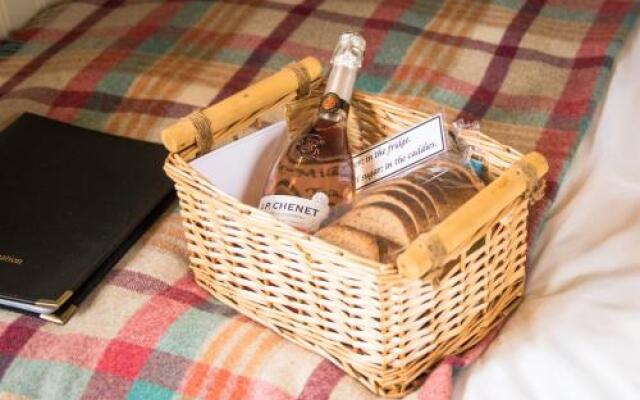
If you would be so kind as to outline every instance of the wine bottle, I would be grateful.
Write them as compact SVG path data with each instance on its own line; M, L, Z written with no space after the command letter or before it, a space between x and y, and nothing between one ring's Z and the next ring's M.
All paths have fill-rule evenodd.
M259 208L270 213L280 220L300 230L311 233L339 217L350 208L355 189L353 167L347 135L347 120L350 102L358 70L361 66L366 42L358 33L346 32L341 35L332 57L332 68L328 77L326 87L315 117L301 133L291 141L272 169Z

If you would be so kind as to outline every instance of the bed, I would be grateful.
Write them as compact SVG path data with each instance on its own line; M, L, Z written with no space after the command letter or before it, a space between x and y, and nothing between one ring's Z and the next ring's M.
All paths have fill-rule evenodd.
M532 216L534 249L531 254L527 298L503 329L466 354L444 359L411 399L634 398L640 393L639 360L640 303L635 288L640 277L640 174L637 106L640 102L640 37L635 22L639 6L632 2L471 2L374 2L306 1L302 2L98 1L65 2L49 8L0 44L0 128L25 110L116 134L158 141L161 128L194 110L228 95L297 58L312 54L326 61L337 32L350 28L362 30L370 40L370 54L358 87L425 110L443 111L448 118L480 118L483 131L525 152L536 148L550 158L551 170L546 200ZM65 327L0 310L0 398L202 398L315 399L374 398L371 394L325 359L298 348L213 300L192 282L177 207L173 207L129 252Z
M640 147L640 140L635 133L640 120L637 110L640 103L640 33L636 27L621 54L613 78L593 127L579 148L533 254L533 272L530 277L526 299L485 354L456 377L454 399L578 398L583 399L636 399L640 391L640 363L635 355L640 353L640 298L637 294L640 272L640 162L635 153Z

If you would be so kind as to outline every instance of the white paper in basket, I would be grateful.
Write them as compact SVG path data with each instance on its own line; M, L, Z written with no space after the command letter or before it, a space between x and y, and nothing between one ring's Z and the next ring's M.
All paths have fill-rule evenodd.
M263 194L264 185L273 166L281 150L285 145L287 138L285 121L280 121L246 136L221 148L194 160L190 163L193 168L205 177L218 188L248 205L257 206Z

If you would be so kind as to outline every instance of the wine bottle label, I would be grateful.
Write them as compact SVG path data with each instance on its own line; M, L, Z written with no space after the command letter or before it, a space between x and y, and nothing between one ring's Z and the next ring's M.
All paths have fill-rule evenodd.
M330 209L328 196L322 192L318 192L313 195L311 199L288 195L271 195L265 196L261 199L259 207L260 209L269 213L281 221L303 231L312 232L318 229L322 223L329 215Z

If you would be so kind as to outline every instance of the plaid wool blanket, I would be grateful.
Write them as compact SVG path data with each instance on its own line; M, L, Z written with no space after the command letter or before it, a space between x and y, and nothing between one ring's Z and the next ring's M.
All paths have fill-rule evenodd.
M444 111L450 121L461 117L479 121L484 132L522 151L538 150L548 157L551 167L546 198L531 219L537 228L605 90L617 54L638 13L638 4L631 1L502 0L384 1L307 0L219 1L84 0L64 2L40 13L30 23L0 43L0 128L28 110L73 124L157 142L161 129L194 109L215 102L301 57L313 55L327 62L339 31L360 30L369 42L365 65L357 84L360 89L384 95L403 104L431 112ZM66 326L58 326L9 312L0 311L0 399L140 398L369 399L375 397L329 362L294 345L213 300L192 282L178 211L175 205L130 251ZM447 399L451 392L453 370L476 359L490 339L466 354L445 359L410 398Z

